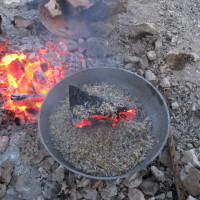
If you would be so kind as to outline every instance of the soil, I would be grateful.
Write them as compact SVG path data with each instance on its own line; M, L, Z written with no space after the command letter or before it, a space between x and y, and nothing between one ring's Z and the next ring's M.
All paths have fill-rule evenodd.
M158 1L154 0L129 0L128 12L121 14L116 28L108 38L110 49L105 59L86 59L86 67L100 66L121 67L136 72L142 76L149 77L149 72L156 87L160 88L166 96L166 100L170 110L171 120L171 129L174 136L175 144L180 171L184 170L187 163L183 159L184 152L195 149L196 155L196 160L200 159L200 81L199 77L200 73L200 64L199 60L192 63L186 62L185 67L181 70L172 70L167 64L165 58L165 54L171 50L178 49L200 55L200 4L199 0L182 0L178 1L170 0L166 1L162 0ZM34 131L29 129L29 125L25 125L17 126L13 121L13 117L6 119L4 113L0 111L0 136L9 136L9 143L4 153L0 154L0 164L2 168L3 163L11 161L14 167L10 183L5 184L1 182L1 188L5 194L1 199L3 200L18 199L37 200L44 199L53 199L57 200L68 199L136 199L136 194L140 196L140 199L177 199L174 177L171 171L167 145L160 156L154 162L139 173L124 179L113 181L98 181L90 180L72 173L67 170L61 170L58 163L52 161L50 156L38 159L34 164L34 159L39 147L36 133L27 137L32 141L31 145L36 149L31 157L31 164L25 164L20 159L20 150L21 145L28 145L23 141L28 132L37 133L37 128L34 126ZM29 2L28 8L26 5L27 0L0 0L0 14L2 18L2 23L1 28L4 34L0 36L0 45L2 40L10 40L9 50L0 53L0 58L6 53L17 51L23 51L29 54L38 50L38 48L44 47L47 41L55 41L56 37L52 35L44 28L40 22L37 7L39 1ZM157 30L157 34L153 36L146 36L135 39L129 37L130 32L136 24L144 22L153 23ZM195 184L186 173L183 179L190 182L185 184L186 197L200 199L198 180ZM36 23L31 27L26 29L22 28L15 28L11 22L16 14L32 20ZM152 60L148 60L147 55L149 51L156 51L156 59ZM167 79L169 83L167 87L163 87L163 78ZM127 56L136 57L135 61L127 61ZM157 167L159 174L152 173L152 167ZM144 188L146 180L154 190L148 188ZM58 181L52 181L52 175L59 177ZM27 147L21 148L30 153L31 153ZM197 187L197 193L190 191ZM0 95L0 103L4 102ZM71 73L77 70L72 68ZM193 178L199 177L195 175ZM196 168L197 172L200 170Z
M106 83L99 83L92 86L88 85L84 85L84 90L90 94L88 95L94 95L104 99L106 101L112 102L114 107L118 107L120 105L124 105L125 107L134 108L137 113L141 113L142 118L140 118L136 115L133 120L125 121L119 121L115 127L112 127L111 124L105 124L89 127L77 128L72 123L72 116L70 110L68 96L66 99L56 112L51 115L49 120L51 135L57 149L63 154L64 158L72 164L76 169L88 174L100 177L104 176L108 177L121 175L132 169L139 164L146 158L146 154L151 148L154 142L153 136L151 134L151 124L150 120L142 110L137 97L132 97L131 95L114 85L109 85Z

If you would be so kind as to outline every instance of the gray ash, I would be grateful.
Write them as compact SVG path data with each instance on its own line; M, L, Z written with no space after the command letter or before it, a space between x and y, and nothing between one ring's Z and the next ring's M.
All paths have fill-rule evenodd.
M109 85L106 83L92 85L84 85L83 88L91 95L98 96L108 101L112 102L115 107L122 105L136 109L136 115L133 120L127 121L121 121L113 128L110 124L106 124L92 127L84 127L80 129L72 125L72 117L70 113L70 106L68 96L66 99L58 109L57 111L50 116L49 122L51 135L57 149L63 154L64 158L68 161L77 169L94 176L116 176L127 172L132 169L142 161L144 160L147 152L151 149L154 142L154 138L151 134L151 121L142 110L142 106L139 102L139 98L133 98L130 94L114 85ZM140 115L136 116L138 112Z

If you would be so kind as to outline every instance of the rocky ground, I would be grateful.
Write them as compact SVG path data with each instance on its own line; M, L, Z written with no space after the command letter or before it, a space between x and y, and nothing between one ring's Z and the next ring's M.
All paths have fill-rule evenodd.
M101 46L101 54L107 54L106 58L91 60L86 57L95 57L97 53L89 49L83 52L83 42L86 46L92 39L85 42L83 38L78 41L70 41L73 51L80 50L86 58L86 66L99 65L119 66L142 75L151 82L165 94L171 117L171 130L174 136L176 151L179 164L180 174L188 200L200 200L200 119L200 64L199 60L200 52L200 0L165 1L145 0L129 0L128 12L121 15L117 26L108 39L109 49L106 53L105 45ZM71 173L54 161L46 152L40 142L37 132L37 124L23 124L18 127L12 118L4 120L6 115L1 112L0 117L1 126L0 131L0 199L5 200L15 199L32 200L52 199L53 200L68 199L72 200L81 199L93 200L98 199L117 199L142 200L177 199L175 184L167 144L159 157L151 165L139 172L127 178L109 181L93 180ZM2 29L6 35L1 34L0 41L3 45L8 39L10 42L9 49L25 52L29 54L44 46L47 41L56 41L56 37L52 36L41 24L37 9L31 4L25 5L26 1L14 0L0 0L0 14L3 20ZM15 15L20 15L35 22L28 28L17 28L11 23Z

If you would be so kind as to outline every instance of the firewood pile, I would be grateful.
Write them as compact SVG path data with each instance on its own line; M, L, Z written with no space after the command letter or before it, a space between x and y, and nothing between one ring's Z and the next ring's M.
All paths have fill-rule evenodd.
M53 34L64 37L70 38L77 39L81 37L83 38L94 37L103 37L103 38L107 37L110 32L115 28L115 26L118 21L118 15L123 12L127 11L128 0L85 0L87 1L79 0L51 0L47 3L41 3L39 6L40 19L44 26Z

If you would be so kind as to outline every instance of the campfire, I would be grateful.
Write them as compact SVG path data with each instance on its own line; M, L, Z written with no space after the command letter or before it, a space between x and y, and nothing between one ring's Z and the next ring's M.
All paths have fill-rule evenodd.
M66 44L64 41L63 41L55 45L54 43L50 42L47 43L47 47L38 50L37 54L28 55L24 53L17 53L7 54L1 59L0 64L0 93L3 99L4 103L4 108L13 112L16 118L22 118L26 120L37 120L37 116L42 102L46 94L50 89L56 83L67 75L68 71L68 65L66 64L66 60L70 60L72 56L76 55L76 59L81 64L83 60L83 55L78 52L70 53ZM65 60L62 58L65 57Z

